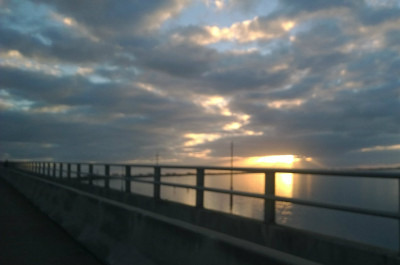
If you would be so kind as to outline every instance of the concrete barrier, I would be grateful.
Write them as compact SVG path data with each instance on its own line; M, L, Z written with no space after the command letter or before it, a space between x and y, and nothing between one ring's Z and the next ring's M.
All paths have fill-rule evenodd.
M245 218L164 201L156 201L151 198L75 183L65 180L48 179L23 173L4 174L11 183L35 204L102 260L109 264L263 264L317 264L309 260L329 264L400 264L395 254L369 247L275 225L267 227L261 222ZM301 258L287 252L304 257ZM282 252L271 247L286 251Z

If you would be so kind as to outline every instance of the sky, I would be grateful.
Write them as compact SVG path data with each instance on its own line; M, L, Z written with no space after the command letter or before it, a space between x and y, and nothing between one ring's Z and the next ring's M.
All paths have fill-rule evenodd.
M311 0L282 1L236 0L154 0L150 1L128 0L113 1L69 0L0 0L0 159L16 160L79 161L138 163L155 163L157 153L161 164L229 165L232 142L235 166L278 166L339 168L346 167L388 167L400 165L400 0L339 0L335 1Z

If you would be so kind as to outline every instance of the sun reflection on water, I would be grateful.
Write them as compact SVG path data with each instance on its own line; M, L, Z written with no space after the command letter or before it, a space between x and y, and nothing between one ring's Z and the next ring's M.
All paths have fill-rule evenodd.
M293 195L293 174L291 173L276 173L275 185L276 195L279 196L288 197L292 197Z

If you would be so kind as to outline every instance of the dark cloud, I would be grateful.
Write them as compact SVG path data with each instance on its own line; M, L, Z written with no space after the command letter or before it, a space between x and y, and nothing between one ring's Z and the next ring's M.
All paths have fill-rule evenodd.
M236 0L232 0L228 2L228 8L233 9L237 9L242 11L249 12L252 10L258 6L256 5L260 3L260 0L250 0L244 1Z
M229 93L236 90L248 89L249 90L262 86L272 88L276 87L280 87L287 79L288 73L281 71L277 73L268 73L267 71L259 69L255 69L241 68L243 69L226 70L228 71L210 73L207 77L215 86L218 92L223 93Z
M139 60L146 67L182 77L193 76L198 76L207 71L214 61L218 58L218 54L213 50L206 48L185 43L167 43L156 47L148 53L144 51L137 55Z
M381 23L386 22L389 20L398 20L400 16L400 8L399 8L395 6L389 6L385 8L382 8L365 7L359 10L358 14L360 19L363 24L368 25L376 25Z
M145 31L150 27L152 23L158 24L158 22L162 22L163 12L167 12L173 16L179 12L181 1L183 5L185 1L174 0L166 1L157 0L153 1L141 1L137 0L133 1L123 0L125 1L112 2L104 0L93 2L89 0L55 1L35 0L35 2L44 3L56 8L57 11L66 16L72 17L79 23L81 23L96 35L108 38L120 35L139 33Z
M331 164L340 165L339 161L344 162L337 154L358 154L362 148L368 146L389 145L395 145L399 143L399 134L400 130L398 113L400 113L400 107L397 88L391 87L382 87L354 93L346 91L336 93L335 99L323 101L317 100L310 100L298 107L291 109L271 109L266 106L252 104L254 99L247 101L248 106L240 106L242 110L253 114L249 127L264 131L265 135L254 138L249 137L238 140L242 147L243 155L273 155L274 153L285 154L295 153L301 155L315 157L325 160L325 164ZM264 97L267 103L269 98Z
M332 2L332 1L327 2L323 0L301 0L297 1L285 0L280 0L280 9L277 11L280 13L284 13L289 15L293 15L297 14L301 12L315 12L320 10L324 10L332 8L343 7L356 9L365 5L365 2L362 0L341 0Z
M70 99L72 97L83 92L87 88L93 86L90 82L81 76L59 77L52 75L42 73L6 67L0 67L0 74L3 76L0 88L9 89L14 94L22 98L28 99L30 100L55 104L64 104L69 103L73 104Z
M395 46L400 47L400 30L391 30L387 32L386 33L385 39L388 44L388 46L393 47Z
M0 26L0 32L2 39L0 46L3 49L17 50L25 56L48 59L56 61L61 61L65 63L90 63L115 60L113 57L116 52L116 47L102 42L100 43L92 41L89 39L82 36L76 35L62 28L52 27L40 31L41 38L45 38L48 43L44 43L38 36L38 34L27 34L14 29L12 29Z

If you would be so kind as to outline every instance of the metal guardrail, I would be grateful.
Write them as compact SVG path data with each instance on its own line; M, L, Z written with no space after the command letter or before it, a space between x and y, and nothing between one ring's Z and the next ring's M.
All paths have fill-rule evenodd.
M50 162L34 162L14 162L9 164L15 167L25 171L45 176L72 179L79 181L87 181L89 185L93 185L93 181L101 179L104 180L104 188L110 188L110 180L119 179L125 181L125 192L131 193L131 182L145 183L153 186L153 198L156 200L161 200L161 187L166 186L190 189L196 190L195 207L200 208L204 208L204 193L205 191L223 194L237 195L264 200L264 212L263 221L267 224L271 224L275 223L275 201L288 202L308 206L381 217L395 219L399 220L399 232L400 230L400 172L388 172L353 170L342 171L336 170L300 169L227 167L185 166L161 165L131 164L78 163ZM277 173L291 173L340 177L374 178L395 179L399 179L399 210L396 212L392 212L367 209L300 199L276 196L275 189L275 177ZM217 171L223 171L225 175L231 174L233 171L237 174L256 173L263 173L265 176L264 194L208 187L204 185L206 171ZM162 169L189 170L195 170L196 173L191 175L196 177L196 185L191 185L161 181L161 177L170 176L189 176L190 174L172 174L162 175ZM131 171L132 168L148 168L152 169L152 173L144 176L153 178L153 180L147 180L139 176L132 176ZM124 173L119 176L112 176L110 173L110 167L124 167ZM94 173L94 167L103 167L104 174ZM82 170L83 166L87 167L86 171ZM219 175L211 172L209 175ZM400 231L399 233L399 246L400 244ZM76 170L71 170L73 166Z

